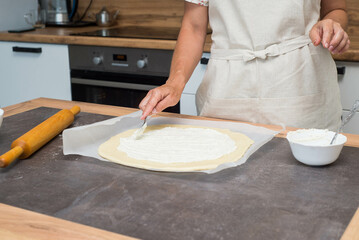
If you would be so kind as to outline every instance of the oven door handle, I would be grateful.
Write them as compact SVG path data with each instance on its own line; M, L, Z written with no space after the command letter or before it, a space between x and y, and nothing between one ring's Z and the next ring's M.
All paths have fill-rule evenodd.
M75 84L86 85L97 86L106 87L119 88L135 90L146 90L148 91L154 88L159 87L154 85L139 84L120 82L107 81L99 80L88 79L76 78L71 78L71 83Z

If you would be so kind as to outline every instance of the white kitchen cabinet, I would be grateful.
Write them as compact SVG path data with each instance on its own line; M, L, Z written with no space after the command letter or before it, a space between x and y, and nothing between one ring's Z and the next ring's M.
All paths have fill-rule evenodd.
M344 127L343 132L346 133L355 134L359 134L359 113L357 112L352 118ZM349 111L343 111L343 117L347 116L349 113Z
M184 92L181 96L180 103L180 113L183 114L195 116L197 115L197 110L195 100L195 94L185 93Z
M183 114L196 116L197 114L197 110L195 100L195 95L200 84L201 83L205 73L207 66L207 62L210 56L210 53L204 53L203 52L202 59L198 64L195 69L183 92L181 96L180 103L180 113Z
M336 61L337 67L345 67L345 74L338 75L338 79L341 93L341 100L343 108L343 118L348 114L350 109L356 100L359 99L359 62L346 62ZM349 123L344 127L343 131L344 133L359 134L359 113L356 113Z
M0 42L0 106L3 107L40 97L46 97L67 100L71 100L71 91L70 74L68 50L68 46L64 45L36 43L12 42Z

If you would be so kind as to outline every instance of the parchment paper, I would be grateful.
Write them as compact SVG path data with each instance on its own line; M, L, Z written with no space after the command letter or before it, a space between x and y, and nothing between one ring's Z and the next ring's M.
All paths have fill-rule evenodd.
M63 152L65 155L72 154L76 154L96 158L103 161L108 161L100 156L97 151L98 151L99 146L113 136L129 129L138 128L142 125L143 121L139 119L142 113L141 110L133 113L88 125L66 129L63 133ZM203 171L195 171L197 172L214 173L224 169L237 166L245 163L249 156L274 137L278 132L265 128L242 123L234 122L200 120L176 118L162 117L153 117L148 121L148 125L173 124L193 125L209 127L229 129L229 130L242 133L246 135L254 141L254 143L248 150L243 157L234 162L221 164L217 168ZM161 170L153 169L157 171Z

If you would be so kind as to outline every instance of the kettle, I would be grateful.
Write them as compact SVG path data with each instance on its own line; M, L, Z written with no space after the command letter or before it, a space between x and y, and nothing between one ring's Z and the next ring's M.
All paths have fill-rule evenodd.
M46 13L46 24L53 25L66 25L74 21L73 20L73 19L78 7L78 1L80 0L39 0L41 9L45 11Z
M95 15L96 19L96 23L98 26L107 27L113 25L116 20L117 17L119 13L119 10L110 12L105 8L107 7L103 7L102 10Z

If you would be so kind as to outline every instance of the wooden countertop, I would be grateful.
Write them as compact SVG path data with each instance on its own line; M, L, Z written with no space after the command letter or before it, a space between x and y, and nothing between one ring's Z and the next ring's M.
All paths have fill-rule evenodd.
M117 239L126 240L133 240L134 238L91 227L53 217L15 207L0 203L0 233L1 239L6 240L18 239L25 240L46 240L51 239L76 240L80 239L95 240L113 240Z
M0 204L0 231L0 235L5 239L85 239L132 239L125 236L75 223L33 212L3 204ZM10 106L4 108L5 112L4 116L6 117L17 114L22 112L40 107L65 108L70 108L76 104L80 106L82 111L92 113L115 116L119 116L131 113L139 109L126 108L88 103L39 98L37 99ZM346 240L359 239L359 208L349 224L341 239ZM348 141L346 145L350 146L359 147L359 135L346 134ZM174 116L184 118L208 119L210 118L197 117L168 113L161 113L162 116ZM279 126L256 124L262 126L275 130L281 130ZM285 131L277 135L277 137L286 137ZM218 119L210 119L213 120L220 120Z
M69 34L76 33L94 31L102 29L102 28L95 26L88 26L86 27L71 28L53 27L47 27L43 29L37 29L33 31L21 33L14 33L0 32L0 41L12 41L29 42L42 43L63 44L86 45L100 46L119 47L142 48L172 50L175 48L176 40L141 39L131 38L117 38L97 37L75 36ZM205 51L209 52L211 44L210 35L208 35L204 50Z
M130 38L114 38L96 37L72 36L69 34L74 33L93 31L102 29L96 26L90 26L86 27L72 28L52 27L48 27L43 29L37 29L34 31L22 33L14 33L0 32L0 41L10 41L29 42L42 43L63 44L86 45L118 47L145 48L173 50L177 41L173 40L140 39ZM347 61L359 61L359 36L354 34L350 36L351 42L350 48L346 53L339 55L333 55L334 60ZM211 42L210 34L209 36L208 34L204 48L204 52L210 52Z

